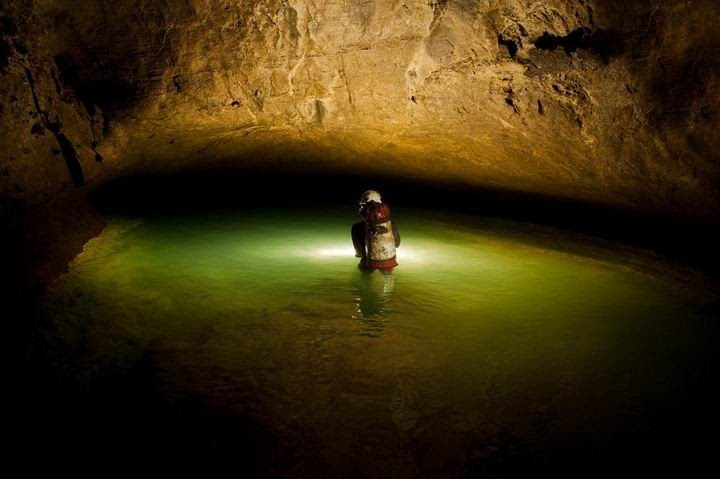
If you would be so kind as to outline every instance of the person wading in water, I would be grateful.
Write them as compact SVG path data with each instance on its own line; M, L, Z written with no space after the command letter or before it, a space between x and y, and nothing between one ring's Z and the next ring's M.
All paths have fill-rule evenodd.
M390 270L398 265L396 258L396 249L400 244L400 236L395 224L391 219L389 206L382 202L380 193L374 190L368 190L362 194L359 204L359 213L363 221L353 225L351 231L352 240L357 257L361 258L359 266L362 269L371 269Z

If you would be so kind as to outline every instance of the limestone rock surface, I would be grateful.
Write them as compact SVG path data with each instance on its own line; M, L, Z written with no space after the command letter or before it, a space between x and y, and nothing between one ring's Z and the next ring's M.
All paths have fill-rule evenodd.
M135 171L166 172L199 165L240 168L269 167L388 174L541 194L665 214L715 220L720 219L720 162L718 157L720 117L719 6L717 0L416 0L144 0L6 0L0 9L0 197L8 201L39 201L62 190L100 182Z

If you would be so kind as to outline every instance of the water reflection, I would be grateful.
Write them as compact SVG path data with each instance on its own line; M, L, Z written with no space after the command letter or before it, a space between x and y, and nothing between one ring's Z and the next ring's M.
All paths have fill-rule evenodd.
M361 323L362 327L361 335L375 337L379 336L383 329L390 311L389 302L395 289L395 277L392 271L374 270L376 271L359 271L353 281L353 293L355 297L355 311L352 317Z

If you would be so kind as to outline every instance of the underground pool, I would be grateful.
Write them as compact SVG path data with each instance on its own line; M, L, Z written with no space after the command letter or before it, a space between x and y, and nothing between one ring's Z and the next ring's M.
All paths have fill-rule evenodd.
M75 430L79 443L93 450L159 454L163 451L213 451L236 458L238 465L262 475L320 477L327 474L349 477L416 476L455 477L551 464L599 464L652 457L660 465L666 452L685 457L702 454L697 421L715 422L707 385L714 382L717 299L711 289L640 251L532 225L401 207L393 212L403 238L398 253L399 267L389 273L358 270L348 231L357 214L352 207L325 206L308 208L231 209L106 216L107 226L70 265L69 272L53 283L37 307L31 361L52 390L53 402L44 406L60 431ZM58 432L45 436L44 441L66 441Z

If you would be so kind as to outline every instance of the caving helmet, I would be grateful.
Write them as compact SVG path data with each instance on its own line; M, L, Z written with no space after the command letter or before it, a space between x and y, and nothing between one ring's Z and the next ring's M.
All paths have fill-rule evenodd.
M362 195L359 203L361 207L367 203L372 202L381 203L382 201L380 193L374 190L366 190Z

